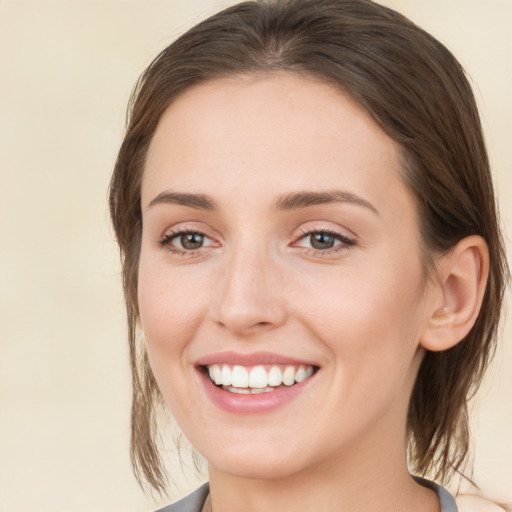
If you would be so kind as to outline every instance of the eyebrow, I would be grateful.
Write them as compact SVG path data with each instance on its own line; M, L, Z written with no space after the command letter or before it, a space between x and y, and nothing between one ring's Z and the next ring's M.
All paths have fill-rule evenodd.
M355 204L369 209L378 215L380 214L373 205L364 199L350 192L341 190L333 190L335 191L317 192L310 192L306 191L288 194L279 199L276 204L276 209L281 210L293 210L318 205L338 202Z
M344 203L352 203L369 209L378 215L377 209L370 203L364 199L350 192L341 190L335 190L333 191L320 192L304 191L287 194L279 198L275 204L276 210L294 210L319 205L339 202ZM160 204L175 204L201 210L218 210L215 202L209 197L203 194L199 194L165 191L156 196L149 204L149 207Z
M149 203L149 207L160 204L175 204L185 206L196 209L207 210L213 210L217 209L214 201L207 196L202 194L181 193L177 192L164 191L157 196Z

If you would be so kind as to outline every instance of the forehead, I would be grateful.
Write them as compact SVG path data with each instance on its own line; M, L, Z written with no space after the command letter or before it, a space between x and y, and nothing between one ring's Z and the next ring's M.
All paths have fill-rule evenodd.
M388 137L366 112L345 93L331 85L292 74L261 77L238 77L216 80L188 89L164 112L149 149L143 180L142 201L145 205L156 195L169 188L186 189L191 192L226 194L230 191L290 192L294 190L348 187L357 193L377 194L386 186L403 186L399 180L400 147Z

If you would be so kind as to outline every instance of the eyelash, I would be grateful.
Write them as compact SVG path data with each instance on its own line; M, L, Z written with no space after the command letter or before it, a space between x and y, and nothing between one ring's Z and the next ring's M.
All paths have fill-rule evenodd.
M341 243L330 248L322 250L319 249L304 247L306 255L326 256L343 252L347 250L356 243L355 239L349 237L333 229L326 228L324 229L311 229L301 231L295 242L299 241L316 234L327 234L331 236ZM182 235L189 234L196 234L205 238L209 238L204 232L197 229L185 229L173 231L163 236L158 245L172 253L181 256L196 256L204 247L192 250L180 249L172 246L171 242Z
M327 228L323 228L321 229L305 229L298 235L297 241L299 241L316 234L327 234L333 237L337 241L341 242L340 244L324 250L306 247L304 252L308 255L319 256L328 256L334 254L338 254L347 250L356 244L356 240L345 235L333 229Z
M208 237L205 233L197 229L189 228L173 231L164 235L158 243L159 246L165 249L174 254L181 256L193 256L197 254L203 247L196 249L192 250L180 249L172 246L171 242L181 236L187 234L196 234L208 239Z

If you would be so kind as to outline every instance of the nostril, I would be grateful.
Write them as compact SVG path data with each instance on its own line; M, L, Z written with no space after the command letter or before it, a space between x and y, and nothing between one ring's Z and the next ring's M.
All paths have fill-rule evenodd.
M257 321L257 319L252 318L248 315L246 316L242 315L238 316L234 315L216 319L216 324L220 327L241 336L250 336L251 334L278 326L281 322L263 321Z

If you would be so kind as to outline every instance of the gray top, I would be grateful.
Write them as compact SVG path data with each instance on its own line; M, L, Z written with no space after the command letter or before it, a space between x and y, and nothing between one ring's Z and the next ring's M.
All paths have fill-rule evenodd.
M184 498L172 504L160 509L155 512L201 512L203 506L209 492L209 484L206 483ZM458 512L457 506L454 499L450 493L440 485L421 478L415 477L415 480L422 485L435 491L439 499L440 505L440 512Z
M452 495L443 487L435 483L419 477L414 477L415 480L420 484L436 492L440 503L440 512L459 512L455 501Z
M209 492L209 484L205 483L190 494L178 501L161 509L155 512L201 512Z

